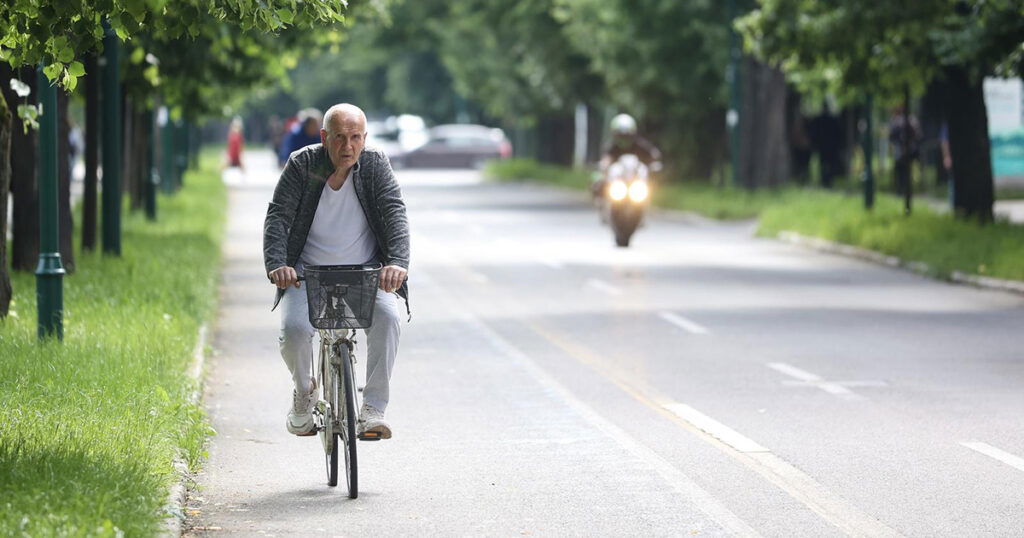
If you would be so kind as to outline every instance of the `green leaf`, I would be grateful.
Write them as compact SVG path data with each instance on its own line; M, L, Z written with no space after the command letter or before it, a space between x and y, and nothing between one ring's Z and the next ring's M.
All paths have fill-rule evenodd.
M39 125L37 119L41 113L40 108L31 105L22 104L17 107L18 116L21 120L23 125L24 134L28 134L29 129L35 130L39 128Z
M286 24L291 24L294 19L294 14L292 11L285 9L278 9L277 12L278 17Z
M57 60L63 63L68 63L74 60L74 52L73 48L69 46L65 46L64 48L60 49L57 55Z
M63 65L59 63L53 63L44 67L43 70L44 74L51 82L57 79L57 78L61 73L63 69Z
M78 61L73 61L68 67L68 71L71 76L75 77L79 77L85 75L85 69L83 64Z

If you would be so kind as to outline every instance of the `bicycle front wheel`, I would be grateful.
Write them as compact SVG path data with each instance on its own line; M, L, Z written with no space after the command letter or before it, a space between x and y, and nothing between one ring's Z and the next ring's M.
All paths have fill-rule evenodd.
M339 404L339 377L337 368L332 366L325 359L322 371L322 380L324 387L324 398L327 403L327 415L325 419L325 430L320 434L325 436L325 455L328 479L327 486L336 487L338 480L340 440L336 425L340 422L339 418L341 411Z
M350 358L346 352L342 358L343 399L342 406L344 412L339 412L339 417L343 419L340 434L344 442L343 450L345 455L346 475L350 498L355 499L358 495L358 481L356 448L357 444L356 431L356 425L357 415L355 394L356 390L354 368Z

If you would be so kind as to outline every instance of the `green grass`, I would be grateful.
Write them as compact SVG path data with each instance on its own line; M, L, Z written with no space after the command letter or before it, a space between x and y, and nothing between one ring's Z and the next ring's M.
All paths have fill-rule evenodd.
M878 251L910 261L922 261L932 266L936 276L946 277L954 271L1024 281L1024 227L1003 222L985 226L954 219L948 215L939 214L918 203L910 217L903 215L901 200L891 196L879 196L874 211L865 211L860 197L814 191L792 194L785 203L767 208L761 215L758 234L772 237L783 231L792 231Z
M592 181L592 174L587 170L567 168L561 166L539 163L531 159L516 158L501 160L493 160L488 162L483 173L490 178L505 181L536 181L554 185L576 189L583 189L588 188Z
M947 277L954 271L1024 281L1024 227L1004 222L983 226L937 213L922 203L917 203L910 218L903 215L901 199L881 192L876 196L876 208L870 212L864 210L861 196L833 191L788 187L780 189L753 191L688 182L656 185L652 201L658 206L695 212L712 218L725 219L760 218L758 234L775 237L780 231L791 231L878 251L907 260L928 263L937 277ZM589 172L542 164L528 159L512 159L490 163L486 170L487 175L498 180L532 180L578 189L586 188L590 183Z
M719 187L707 184L692 183L660 184L653 194L652 202L661 207L694 212L711 218L728 220L756 218L767 207L784 203L796 190L791 188L771 189L752 191L730 187Z
M13 275L14 301L11 314L0 327L0 536L145 536L157 533L169 484L176 478L171 461L182 456L194 469L201 459L209 429L201 409L189 401L196 384L186 375L199 327L213 312L227 195L216 172L217 156L206 153L202 171L188 174L182 192L159 200L159 222L149 224L140 213L123 216L123 257L111 258L94 253L77 253L77 273L64 279L64 342L37 342L34 275Z

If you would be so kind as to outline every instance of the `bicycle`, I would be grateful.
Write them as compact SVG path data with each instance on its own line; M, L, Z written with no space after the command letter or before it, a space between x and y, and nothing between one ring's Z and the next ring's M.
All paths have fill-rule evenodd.
M338 481L339 451L344 455L349 498L358 498L358 484L356 434L358 396L355 381L354 330L371 327L381 265L337 265L333 266L306 266L304 278L308 302L310 323L319 331L321 345L315 374L320 378L321 397L313 409L314 422L325 451L328 486L335 487ZM360 438L369 441L379 440L378 434L369 432Z

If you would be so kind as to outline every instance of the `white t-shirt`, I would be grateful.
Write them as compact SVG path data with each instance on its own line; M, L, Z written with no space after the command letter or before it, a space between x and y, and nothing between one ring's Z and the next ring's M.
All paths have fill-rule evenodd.
M371 262L375 259L377 251L376 243L354 189L353 173L351 169L340 190L335 191L327 184L323 189L305 245L299 261L300 266L311 265L351 265Z

